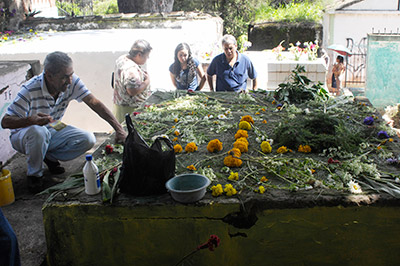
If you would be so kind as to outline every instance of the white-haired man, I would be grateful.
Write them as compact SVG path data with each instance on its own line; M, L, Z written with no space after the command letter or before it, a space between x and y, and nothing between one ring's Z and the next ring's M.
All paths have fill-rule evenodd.
M69 125L64 127L51 126L62 119L70 101L75 100L85 103L115 129L117 142L124 142L126 134L123 128L113 115L111 111L91 93L85 85L74 72L72 59L66 54L62 52L54 52L47 55L44 62L44 71L39 75L34 77L24 84L14 100L8 108L1 122L1 127L11 129L10 141L14 149L21 153L26 154L28 167L27 172L28 189L33 192L38 192L42 188L45 162L52 174L62 174L65 170L58 161L67 161L75 158L92 148L96 141L94 134Z

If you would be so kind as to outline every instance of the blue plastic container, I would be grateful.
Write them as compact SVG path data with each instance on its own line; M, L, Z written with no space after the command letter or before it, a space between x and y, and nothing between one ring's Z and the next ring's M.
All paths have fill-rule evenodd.
M202 175L190 173L188 174L184 174L176 176L166 182L166 188L170 193L173 199L179 202L184 203L188 203L195 202L203 198L206 192L206 188L211 184L210 180L206 177Z

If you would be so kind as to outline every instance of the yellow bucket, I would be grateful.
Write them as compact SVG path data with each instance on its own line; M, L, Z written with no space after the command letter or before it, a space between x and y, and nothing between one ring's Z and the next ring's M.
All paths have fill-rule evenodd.
M0 175L0 207L3 206L13 203L15 200L14 192L12 184L11 176L11 172L9 170L3 169L2 171L2 175Z

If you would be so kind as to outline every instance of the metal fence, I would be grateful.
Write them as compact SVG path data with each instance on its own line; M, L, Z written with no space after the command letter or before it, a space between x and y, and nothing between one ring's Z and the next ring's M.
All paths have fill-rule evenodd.
M356 88L365 88L366 78L366 67L367 45L367 38L365 37L357 44L355 44L352 38L347 38L347 48L352 52L352 56L346 58L345 86L345 87Z

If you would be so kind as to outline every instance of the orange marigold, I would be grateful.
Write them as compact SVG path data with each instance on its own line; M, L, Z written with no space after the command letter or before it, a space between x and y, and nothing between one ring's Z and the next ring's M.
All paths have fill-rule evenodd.
M179 153L182 152L183 149L181 145L180 144L176 144L174 147L174 149L175 153Z
M240 167L242 164L242 160L239 159L232 156L233 155L229 155L224 158L224 165L230 167Z
M310 153L311 151L311 147L308 145L299 145L298 152L306 153Z
M248 152L248 144L246 142L242 141L238 141L240 140L234 142L236 143L233 144L234 148L235 148L239 149L241 153Z
M243 130L239 129L235 135L235 139L242 138L240 137L248 138L248 132L245 130Z
M232 148L229 152L228 150L228 155L231 155L236 157L240 157L241 155L241 151L237 148Z
M191 152L197 151L198 148L194 142L191 142L187 144L185 148L185 151L189 153L190 152Z
M187 169L194 171L196 171L197 170L195 166L194 165L191 165L187 166Z
M254 122L253 118L249 115L246 115L242 117L240 121L247 121L249 123L254 124Z
M288 150L286 146L282 146L277 149L277 153L283 154L284 153L288 152Z
M209 142L207 146L207 150L210 152L217 152L222 150L223 146L221 141L217 139L214 139Z

